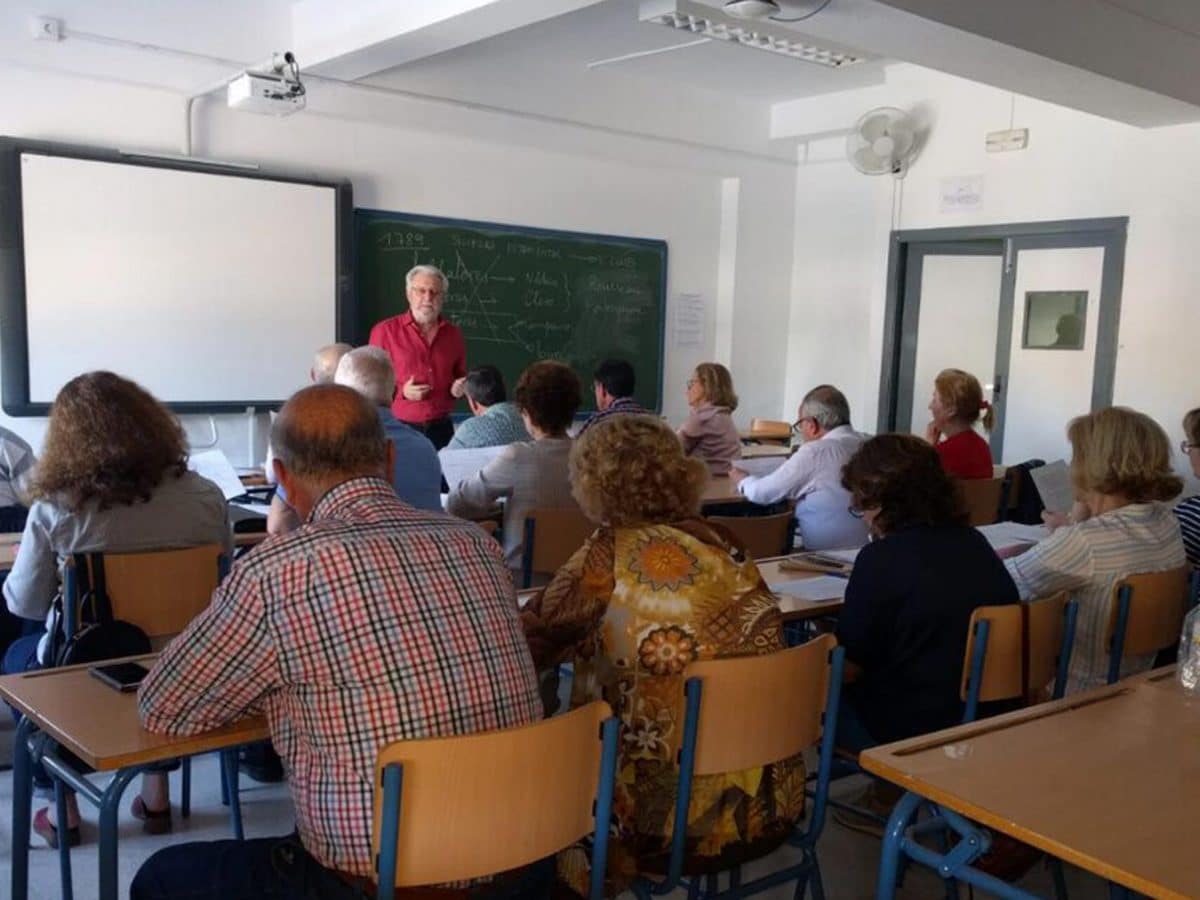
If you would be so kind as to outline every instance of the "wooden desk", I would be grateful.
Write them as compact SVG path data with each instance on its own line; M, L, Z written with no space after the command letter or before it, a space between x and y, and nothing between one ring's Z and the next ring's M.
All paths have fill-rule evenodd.
M790 447L786 445L772 444L749 444L741 448L741 457L748 459L770 457L788 457L792 452ZM733 460L733 465L737 466L737 461Z
M117 900L117 822L122 794L129 781L149 763L234 747L268 738L269 734L264 718L247 719L215 731L189 737L169 737L146 732L138 719L136 694L115 691L88 673L89 664L0 677L0 696L25 714L14 744L12 835L13 853L11 891L12 900L27 898L29 837L32 802L28 736L33 727L41 729L95 770L117 772L103 791L90 784L75 785L83 796L100 807L99 894L101 900ZM48 761L56 770L67 765L64 760L53 758ZM132 658L149 666L155 655Z
M1200 698L1183 691L1170 668L1055 702L865 751L859 759L863 768L908 790L889 823L889 832L904 827L906 809L921 797L1128 888L1154 898L1192 898L1200 896L1200 859L1191 847L1195 817L1191 802L1200 792ZM892 871L901 846L890 836L885 842L877 897L893 897Z
M784 622L801 621L837 614L844 602L840 599L812 602L784 596L779 599ZM768 586L772 586L806 578L816 577L817 573L793 571L788 571L780 568L780 563L789 557L781 556L758 560L757 565ZM518 603L521 607L538 592L538 588L517 591Z
M702 495L702 504L733 503L744 503L748 501L738 492L735 482L726 475L710 475Z

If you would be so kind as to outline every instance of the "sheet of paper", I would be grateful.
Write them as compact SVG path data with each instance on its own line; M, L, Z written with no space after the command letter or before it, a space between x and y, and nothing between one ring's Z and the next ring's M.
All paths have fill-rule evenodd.
M188 460L188 468L217 485L227 500L245 493L245 489L234 468L222 450L210 449L191 453Z
M500 446L464 449L442 449L439 453L443 474L447 485L452 489L461 482L473 476L505 448Z
M753 476L764 476L772 473L786 461L786 457L773 456L775 457L747 458L740 458L732 461L732 466Z
M673 305L673 334L675 347L681 349L702 349L705 345L705 304L703 295L696 293L681 293L676 296Z
M781 610L786 611L797 608L797 603L788 604L788 600L797 601L801 604L825 602L843 599L848 581L845 577L825 575L799 579L772 585L771 590L781 597Z
M1012 522L1002 522L978 527L980 531L994 548L998 549L1019 544L1033 544L1045 539L1049 534L1049 530L1043 525L1028 525Z
M1070 511L1074 503L1074 492L1071 484L1068 466L1064 460L1057 460L1040 467L1030 469L1029 473L1047 510L1064 514Z

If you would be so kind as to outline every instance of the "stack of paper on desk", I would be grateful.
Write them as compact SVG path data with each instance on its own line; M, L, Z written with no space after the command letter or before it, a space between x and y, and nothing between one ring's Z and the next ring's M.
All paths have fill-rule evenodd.
M447 485L452 489L463 481L472 477L503 450L504 445L490 447L461 449L442 449L439 454L443 475Z

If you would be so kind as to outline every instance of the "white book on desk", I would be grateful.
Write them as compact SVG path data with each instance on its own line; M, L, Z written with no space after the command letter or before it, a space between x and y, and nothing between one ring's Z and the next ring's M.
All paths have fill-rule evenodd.
M438 452L444 478L451 491L463 481L472 477L504 450L506 445L478 448L454 449L445 448Z

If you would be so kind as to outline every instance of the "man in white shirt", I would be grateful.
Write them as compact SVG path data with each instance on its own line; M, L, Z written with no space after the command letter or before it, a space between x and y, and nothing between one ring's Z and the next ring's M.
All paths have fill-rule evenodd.
M851 498L841 482L842 469L866 439L851 428L849 407L845 397L836 387L821 385L808 392L799 406L797 426L804 442L781 466L769 475L755 477L735 468L730 472L740 493L753 503L766 505L788 499L795 500L798 529L805 549L814 550L860 547L867 542L867 530L862 520L849 513Z

